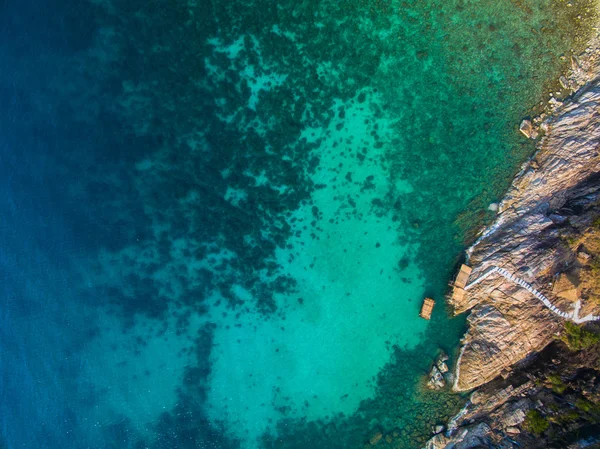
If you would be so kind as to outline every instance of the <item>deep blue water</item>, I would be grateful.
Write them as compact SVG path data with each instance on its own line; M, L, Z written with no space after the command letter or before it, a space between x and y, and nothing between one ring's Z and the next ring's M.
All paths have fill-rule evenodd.
M4 1L0 3L0 441L1 449L32 448L341 448L362 447L376 431L387 435L380 447L418 448L431 428L458 408L464 399L447 393L433 394L422 389L422 379L440 348L453 355L464 321L448 318L442 298L469 231L490 216L485 206L498 199L531 144L520 139L514 124L542 96L542 81L556 74L568 45L572 15L546 2L499 2L485 6L467 2L323 2L107 0ZM416 315L425 294L438 300L433 319L428 325Z

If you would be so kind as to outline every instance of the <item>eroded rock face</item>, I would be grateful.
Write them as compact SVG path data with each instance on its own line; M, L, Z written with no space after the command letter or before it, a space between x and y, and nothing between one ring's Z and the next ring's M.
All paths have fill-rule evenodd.
M469 328L464 340L456 372L457 379L454 385L455 390L468 390L488 382L533 351L541 349L551 341L559 328L558 319L549 312L538 300L531 298L523 299L523 292L514 292L515 297L502 291L501 287L497 290L492 291L485 303L476 306L468 318ZM512 291L516 290L514 286L510 286Z
M525 419L527 411L533 407L532 401L525 397L520 397L537 390L532 381L528 381L517 387L510 385L500 390L490 389L473 393L469 402L462 412L449 423L449 431L445 434L438 434L431 438L427 444L426 449L466 449L486 447L501 447L496 445L503 440L506 434L514 435L520 433L520 426Z
M562 207L574 198L589 195L587 184L593 185L600 170L600 78L596 78L554 117L547 124L547 136L540 142L539 150L533 161L525 166L500 205L498 218L492 227L470 250L470 265L474 268L469 281L474 280L494 266L502 267L529 283L546 297L556 299L555 306L567 313L572 311L573 304L552 294L551 281L559 266L570 263L568 254L561 252L560 236L556 226L566 219L560 213ZM471 310L468 320L469 328L464 339L456 369L454 389L460 391L470 390L491 380L533 352L541 350L554 338L563 320L543 305L535 296L502 276L492 275L470 289L460 303L454 303L456 314Z
M474 391L466 405L448 424L446 432L433 435L426 448L433 449L500 449L563 447L581 447L570 443L579 439L581 429L588 428L597 419L573 404L597 403L600 397L600 353L596 345L577 352L572 352L561 342L553 342L528 363L516 367L507 378L498 378ZM529 423L530 412L536 414L549 425L548 431L533 433ZM570 423L566 428L564 419L570 416Z

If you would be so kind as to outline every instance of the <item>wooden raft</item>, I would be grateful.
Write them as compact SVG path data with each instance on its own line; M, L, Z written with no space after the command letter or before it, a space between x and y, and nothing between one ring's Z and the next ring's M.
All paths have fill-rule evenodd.
M428 320L432 317L431 316L435 302L433 299L429 298L425 298L420 312L420 317Z

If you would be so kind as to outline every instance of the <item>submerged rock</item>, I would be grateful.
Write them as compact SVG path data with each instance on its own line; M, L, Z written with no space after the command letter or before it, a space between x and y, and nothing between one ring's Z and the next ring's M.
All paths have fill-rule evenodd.
M382 432L375 432L377 433L373 434L369 441L370 444L374 446L375 445L377 445L383 437L383 436Z

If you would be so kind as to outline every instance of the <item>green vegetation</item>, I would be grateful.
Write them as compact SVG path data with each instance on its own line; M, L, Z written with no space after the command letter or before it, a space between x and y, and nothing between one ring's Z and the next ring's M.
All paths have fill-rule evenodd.
M553 392L560 394L564 393L564 391L569 387L562 380L560 376L556 374L551 374L547 376L547 380L551 382L551 388Z
M582 411L587 413L588 412L592 411L594 404L587 400L583 398L578 398L575 403L575 407Z
M580 240L580 236L579 235L571 234L564 234L560 236L560 238L566 245L570 247L574 247L579 241Z
M565 425L573 422L578 420L581 416L577 411L573 410L569 410L559 414L556 416L551 418L551 421L559 425Z
M579 410L590 415L594 415L596 417L600 418L600 404L594 403L587 399L583 398L578 398L575 403L575 407Z
M556 403L552 403L547 406L550 411L554 412L558 412L560 409L560 408Z
M526 415L526 418L524 422L524 428L535 435L538 436L548 429L549 425L548 421L539 411L535 410L529 410Z
M600 343L600 335L585 329L578 325L571 322L565 322L565 331L561 338L567 345L570 349L575 351L588 348L599 343Z
M591 259L589 263L589 266L593 273L598 274L596 273L600 272L600 260L597 258L595 257Z

